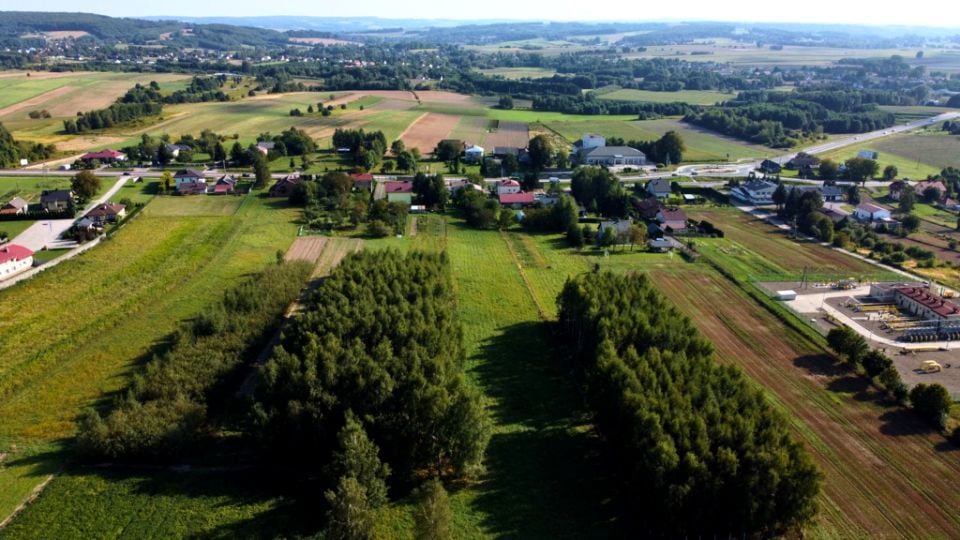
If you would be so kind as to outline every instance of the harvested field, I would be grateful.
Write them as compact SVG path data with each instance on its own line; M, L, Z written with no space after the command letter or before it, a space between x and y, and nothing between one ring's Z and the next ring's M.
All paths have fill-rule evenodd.
M941 436L927 429L919 417L896 406L886 407L877 404L875 393L861 377L837 370L822 350L797 338L778 320L756 304L734 285L713 272L690 272L650 274L661 290L697 323L698 328L715 344L718 360L737 365L766 390L774 405L790 415L796 437L808 447L824 474L820 513L812 535L839 538L954 537L960 529L960 489L955 482L960 475L960 462Z
M485 117L467 116L463 116L457 125L449 135L449 138L462 140L469 144L475 144L484 146L491 120Z
M284 260L289 261L300 260L315 263L318 261L328 239L327 237L311 236L305 237L298 237L285 254Z
M39 108L43 108L44 104L51 100L55 100L60 97L73 91L72 86L63 86L40 95L0 109L0 118L22 112L24 116L31 111Z
M499 146L508 147L523 148L527 146L529 139L528 124L524 122L519 122L499 120L496 129L491 131L484 140L492 153L494 148Z
M452 115L435 113L426 113L413 122L403 133L400 137L408 148L418 148L422 155L430 154L441 140L445 139L460 122L460 117Z

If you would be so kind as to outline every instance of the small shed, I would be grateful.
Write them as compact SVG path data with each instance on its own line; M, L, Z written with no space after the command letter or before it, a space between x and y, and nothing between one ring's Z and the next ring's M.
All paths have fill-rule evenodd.
M796 299L797 295L796 291L792 290L780 290L776 292L777 300L784 301L791 301Z

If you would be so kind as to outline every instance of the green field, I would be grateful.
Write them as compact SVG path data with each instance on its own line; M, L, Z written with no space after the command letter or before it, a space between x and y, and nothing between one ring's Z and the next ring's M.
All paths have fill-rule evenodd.
M11 454L4 461L20 465L0 468L0 485L31 487L37 483L33 470L58 468L59 455L51 454L44 459L27 460L25 456L33 448L71 436L77 411L126 386L131 369L146 358L151 348L168 336L179 322L193 316L217 299L228 285L274 261L277 249L286 249L295 237L297 212L273 201L252 196L241 199L232 197L164 197L150 204L141 214L109 240L89 252L0 293L0 337L10 348L0 363L0 451ZM19 489L8 500L22 500L28 490ZM12 507L2 506L0 515L7 515Z
M621 89L597 95L601 99L663 103L674 102L683 102L696 105L713 105L718 102L732 99L736 97L736 93L728 93L707 90L701 91L688 90L673 92L662 92L631 89Z
M513 68L509 67L502 67L490 69L478 69L479 72L489 76L500 76L509 79L536 78L552 77L556 74L556 70L548 68L524 67Z
M819 155L821 159L828 158L840 162L856 156L858 151L862 149L873 150L879 152L878 162L881 170L888 165L895 165L898 169L899 177L906 177L916 180L924 179L929 175L938 175L941 169L949 166L960 167L960 138L935 130L919 130L906 133L890 135L881 139L857 144Z
M18 176L0 176L0 207L14 197L18 196L32 204L38 204L41 192L46 190L70 188L71 182L71 176L38 176L34 177ZM102 186L112 185L111 178L105 178L101 180Z

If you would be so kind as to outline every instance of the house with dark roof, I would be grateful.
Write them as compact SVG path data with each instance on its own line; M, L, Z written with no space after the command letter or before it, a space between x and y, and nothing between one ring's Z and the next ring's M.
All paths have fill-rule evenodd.
M662 202L655 197L650 197L642 200L634 198L634 206L641 218L647 220L653 220L664 206Z
M45 190L41 192L40 205L43 210L50 212L57 212L67 210L74 201L74 195L71 190L62 189L58 190Z
M826 202L839 202L843 200L844 196L844 192L841 187L834 185L822 185L819 189L822 199Z
M87 213L86 217L98 225L115 222L126 216L126 209L125 205L111 203L109 202L98 205Z
M678 208L664 208L657 213L656 220L664 231L682 232L686 230L688 219L684 211Z
M768 159L764 159L759 166L759 170L767 174L778 174L781 172L782 168L780 164L774 161Z
M519 156L522 149L517 147L496 146L494 148L493 155L501 158L507 155Z
M891 182L888 187L888 192L889 196L892 200L899 201L902 193L904 189L907 185L904 181L896 180L898 181Z
M647 164L646 156L642 151L626 146L602 146L583 151L584 162L588 165L613 167L611 166L625 166L629 165L640 166Z
M947 196L947 189L943 182L939 180L926 180L918 183L915 188L916 193L919 198L926 200L925 192L930 189L935 189L939 191L939 199L933 202L937 202L941 201Z
M299 175L287 175L277 180L270 188L268 192L268 196L273 197L288 197L293 193L294 187L302 181Z
M15 215L26 214L28 211L29 205L27 201L18 196L16 196L12 199L0 209L0 215Z
M786 163L786 169L799 170L805 168L809 168L811 169L818 166L820 162L820 159L813 155L804 152L800 152Z
M165 143L164 146L167 151L171 155L175 158L179 157L181 151L192 151L192 147L185 145Z
M668 198L672 192L671 182L665 178L655 178L647 183L646 190L649 194L659 199Z
M608 229L613 229L617 237L617 243L621 243L624 239L628 238L630 229L633 224L632 220L626 219L613 220L601 220L596 237L597 246L601 244L603 237Z
M33 251L21 245L8 243L0 247L0 280L8 278L15 274L25 271L32 267L33 263Z
M776 183L760 180L752 180L731 189L731 195L740 200L756 205L767 205L773 203L772 197L777 187Z

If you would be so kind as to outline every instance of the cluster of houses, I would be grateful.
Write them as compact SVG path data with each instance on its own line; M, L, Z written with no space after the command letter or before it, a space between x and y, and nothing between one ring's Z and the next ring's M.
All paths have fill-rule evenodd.
M176 193L185 195L190 194L226 195L235 193L237 184L237 179L231 175L224 175L212 181L208 181L204 173L191 169L178 170L174 175L175 187Z
M39 210L46 212L61 212L67 210L74 201L73 192L67 189L57 189L55 190L46 190L42 191L39 203ZM0 215L25 215L33 211L37 211L37 208L31 209L30 203L19 196L15 196L0 208Z

